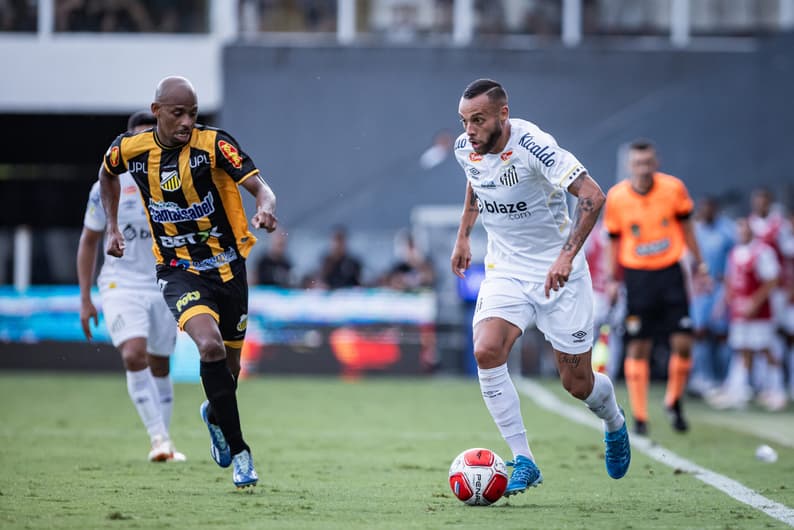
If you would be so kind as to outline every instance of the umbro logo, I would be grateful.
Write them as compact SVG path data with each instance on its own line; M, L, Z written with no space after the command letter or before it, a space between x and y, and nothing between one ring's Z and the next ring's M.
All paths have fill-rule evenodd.
M585 341L584 337L588 336L587 335L587 332L582 330L572 333L572 335L574 338L574 343L581 343Z

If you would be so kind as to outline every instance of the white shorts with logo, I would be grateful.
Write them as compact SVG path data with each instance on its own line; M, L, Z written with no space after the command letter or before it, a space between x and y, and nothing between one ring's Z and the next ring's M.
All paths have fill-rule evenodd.
M126 341L133 338L147 338L147 352L161 356L170 356L174 351L177 333L177 326L174 318L160 292L156 290L146 291L140 291L120 289L106 289L101 292L102 307L107 327L111 337L113 345L117 347Z
M591 350L593 342L594 310L594 299L590 274L586 273L580 277L570 281L558 291L551 291L548 300L545 296L543 283L528 282L512 278L488 277L481 284L472 326L486 318L495 317L508 321L523 331L534 320L538 329L542 331L555 350L569 354L580 354Z
M731 348L735 350L747 350L758 351L772 348L774 343L775 335L775 325L773 320L763 320L741 321L733 320L730 324L728 339L728 343Z

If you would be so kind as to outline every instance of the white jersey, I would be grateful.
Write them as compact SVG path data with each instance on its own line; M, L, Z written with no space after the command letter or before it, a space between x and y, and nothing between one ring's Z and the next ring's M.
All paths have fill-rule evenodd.
M137 186L129 173L124 173L119 176L120 196L118 208L118 224L125 241L125 249L122 258L105 255L105 260L98 278L98 285L101 292L108 289L149 290L158 291L154 256L152 250L152 240L148 222L141 197ZM84 227L99 232L105 232L106 217L100 196L99 182L96 182L91 189L84 219Z
M572 154L558 146L554 138L529 121L510 118L511 132L509 140L501 153L480 155L474 152L464 132L455 143L455 154L478 200L479 215L489 238L485 260L486 276L514 278L531 282L544 282L551 266L557 258L570 233L571 225L566 197L567 187L586 170ZM584 253L579 251L573 262L571 279L584 275L587 269Z

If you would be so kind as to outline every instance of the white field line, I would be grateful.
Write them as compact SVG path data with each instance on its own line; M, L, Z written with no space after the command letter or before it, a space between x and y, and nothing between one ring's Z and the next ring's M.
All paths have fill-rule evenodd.
M652 442L646 437L633 435L631 439L632 450L637 450L670 467L679 469L741 502L793 527L794 527L794 509L765 497L734 480L702 467ZM517 385L522 393L541 407L577 423L602 431L602 422L583 406L575 406L564 403L555 395L536 383L526 378L516 378Z

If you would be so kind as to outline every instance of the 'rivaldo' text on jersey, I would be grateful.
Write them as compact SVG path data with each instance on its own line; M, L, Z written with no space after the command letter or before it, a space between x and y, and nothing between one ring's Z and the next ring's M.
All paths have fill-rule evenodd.
M113 143L104 158L104 169L115 175L128 171L137 183L144 201L153 239L153 251L158 264L187 270L198 274L217 277L225 282L234 277L229 263L246 257L256 240L248 229L248 224L237 185L259 172L252 161L238 146L236 141L224 131L196 124L188 144L173 148L166 147L159 140L154 129L134 135L127 133L120 135Z
M480 217L488 236L487 254L485 258L486 275L508 277L534 282L544 282L549 269L558 256L570 233L571 225L565 193L569 185L587 170L572 154L558 146L554 138L531 122L511 118L511 136L502 152L481 155L473 151L465 133L458 138L455 145L455 155L477 197ZM573 263L572 279L585 274L587 270L583 253L578 253Z

